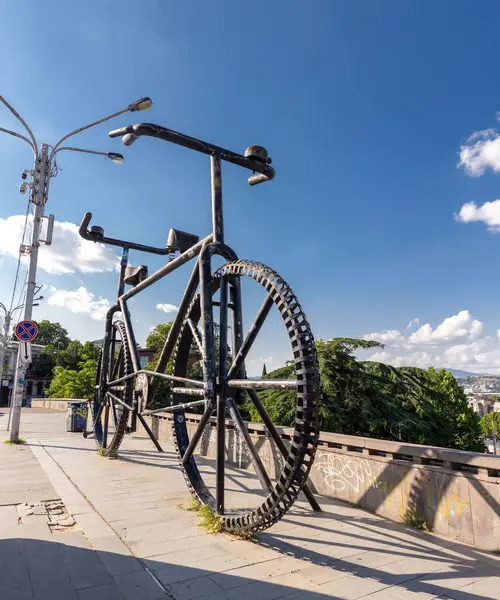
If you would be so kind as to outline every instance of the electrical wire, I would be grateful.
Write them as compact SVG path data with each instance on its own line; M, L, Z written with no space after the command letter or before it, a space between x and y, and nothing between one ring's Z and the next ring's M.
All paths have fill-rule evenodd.
M22 255L21 247L24 245L27 228L31 204L31 196L28 201L25 219L22 239L21 246L19 250L18 260L14 285L10 305L9 312L11 312L14 304L15 296L16 291L19 277L19 273Z

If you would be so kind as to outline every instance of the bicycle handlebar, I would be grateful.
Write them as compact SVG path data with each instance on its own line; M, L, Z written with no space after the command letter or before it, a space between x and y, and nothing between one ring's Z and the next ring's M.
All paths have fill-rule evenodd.
M103 243L116 246L161 255L167 255L173 251L169 248L160 248L129 242L122 240L110 238L104 236L104 231L100 228L96 232L89 231L88 226L92 218L92 213L86 212L79 227L79 235L85 239L90 241Z
M159 125L148 123L141 123L120 128L109 132L109 136L113 138L122 136L124 145L131 146L140 136L147 136L159 138L165 141L171 142L208 155L218 154L222 159L226 161L248 169L258 173L258 175L251 176L248 180L249 185L253 186L273 179L275 175L274 169L265 161L243 156L228 150L166 128Z

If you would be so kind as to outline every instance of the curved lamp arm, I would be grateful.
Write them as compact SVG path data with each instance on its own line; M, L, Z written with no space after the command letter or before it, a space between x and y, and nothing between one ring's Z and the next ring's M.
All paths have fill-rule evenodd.
M62 137L57 143L52 151L50 157L50 161L59 149L61 143L70 137L90 128L116 117L129 111L129 109L127 108L94 122L90 124L80 128Z
M118 153L112 152L103 152L91 150L72 147L65 147L65 146L54 149L56 150L50 154L52 158L59 152L64 150L85 153L104 156L109 159L118 164L123 163L124 159L123 155Z
M37 143L35 138L31 130L27 124L24 120L10 104L0 95L0 100L9 110L22 124L25 128L29 135L31 139L31 143L23 136L15 133L8 130L2 130L15 136L25 140L31 145L33 150L35 154L35 159L37 156Z
M36 150L33 146L32 142L29 139L22 135L10 130L0 127L0 131L16 137L21 139L28 143L32 150L35 157L36 159Z
M90 128L128 112L144 111L149 109L152 105L152 100L148 97L144 97L132 103L126 108L118 112L112 114L87 125L71 132L62 137L56 144L53 149L50 156L49 161L51 161L53 156L58 150L62 142L70 137Z

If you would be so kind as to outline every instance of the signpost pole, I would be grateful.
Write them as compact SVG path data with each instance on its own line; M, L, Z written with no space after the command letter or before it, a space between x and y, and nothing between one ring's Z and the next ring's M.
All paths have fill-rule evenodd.
M9 412L9 422L12 413L12 427L10 433L10 439L11 443L18 443L19 437L19 433L20 417L26 372L31 360L31 342L39 332L35 323L31 321L26 320L18 323L15 329L15 335L18 340L18 350L17 359L16 378L12 397L11 408Z

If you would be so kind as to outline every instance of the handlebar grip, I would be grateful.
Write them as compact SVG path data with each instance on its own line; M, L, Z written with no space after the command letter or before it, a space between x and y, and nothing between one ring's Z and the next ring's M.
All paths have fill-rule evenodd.
M88 212L84 214L84 216L80 225L79 230L79 235L85 239L91 240L89 233L87 228L92 218L92 213Z
M109 137L113 138L120 137L121 137L131 132L132 129L131 126L128 126L116 129L109 132Z
M254 186L264 182L272 180L274 177L274 170L270 168L269 169L269 173L267 174L259 173L249 177L248 182L250 186Z

